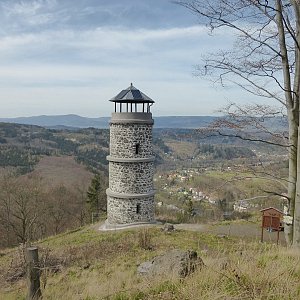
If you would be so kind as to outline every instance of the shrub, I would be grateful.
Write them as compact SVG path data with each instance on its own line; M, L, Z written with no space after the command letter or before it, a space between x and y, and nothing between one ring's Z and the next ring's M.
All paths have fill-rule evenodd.
M140 230L139 229L138 236L138 245L141 249L148 250L152 250L153 248L151 241L152 240L152 236L148 228L144 228Z

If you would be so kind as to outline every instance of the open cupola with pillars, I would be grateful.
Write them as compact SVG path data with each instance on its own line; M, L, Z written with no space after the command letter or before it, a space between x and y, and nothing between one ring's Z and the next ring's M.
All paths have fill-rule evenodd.
M131 113L135 112L150 113L150 107L153 105L154 101L146 95L139 90L134 87L132 83L131 84L127 89L121 91L121 92L109 101L114 102L115 106L115 113L120 112L120 113L124 112Z
M155 222L154 213L154 189L153 184L154 164L154 160L152 140L152 128L154 123L150 110L154 101L131 84L129 88L123 90L116 96L110 100L115 104L110 123L110 155L106 157L109 162L109 187L107 190L107 219L105 225L107 229L115 229L119 227L149 223Z

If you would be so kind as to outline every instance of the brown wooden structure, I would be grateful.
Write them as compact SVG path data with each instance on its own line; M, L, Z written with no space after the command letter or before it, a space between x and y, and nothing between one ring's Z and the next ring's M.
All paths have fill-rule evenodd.
M269 207L261 210L262 214L262 221L261 238L261 242L263 242L263 236L264 228L268 229L270 231L277 231L277 245L279 241L279 233L281 230L281 222L283 218L284 213L281 211L273 207Z

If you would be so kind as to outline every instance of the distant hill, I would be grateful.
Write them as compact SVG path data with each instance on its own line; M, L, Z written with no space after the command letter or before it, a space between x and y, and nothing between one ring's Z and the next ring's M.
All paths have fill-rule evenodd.
M83 117L72 114L67 115L63 115L47 116L45 115L28 117L8 118L0 118L0 122L13 123L23 124L30 125L36 125L49 128L56 129L86 128L90 127L99 128L109 128L109 123L110 117L105 117L93 118ZM192 129L194 128L205 127L216 119L216 117L208 116L165 116L161 117L155 117L155 128L187 128Z
M159 128L179 128L194 129L202 127L206 127L214 121L215 121L217 117L209 116L163 116L161 117L154 117L155 123L154 127Z
M6 118L0 118L0 122L13 123L23 124L30 125L36 125L44 127L65 129L69 127L84 128L92 127L97 128L108 128L109 117L97 118L92 118L82 117L77 115L71 114L66 115L59 115L49 116L45 115L28 117Z

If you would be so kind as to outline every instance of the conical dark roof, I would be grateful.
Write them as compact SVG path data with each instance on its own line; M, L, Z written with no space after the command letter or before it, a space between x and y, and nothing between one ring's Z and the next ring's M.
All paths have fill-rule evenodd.
M154 103L154 101L149 97L133 86L131 82L131 85L126 89L121 91L120 93L110 100L109 101L121 103Z

